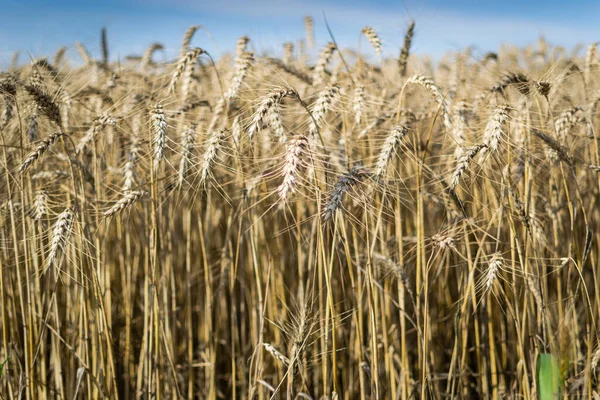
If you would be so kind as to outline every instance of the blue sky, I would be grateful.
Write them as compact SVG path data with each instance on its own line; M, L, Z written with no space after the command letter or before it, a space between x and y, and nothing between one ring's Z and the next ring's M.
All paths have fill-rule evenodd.
M542 34L550 43L570 47L578 43L588 44L600 39L600 26L596 17L600 14L600 2L589 0L574 1L554 0L541 1L515 0L491 1L461 0L383 0L373 1L343 0L212 0L95 0L58 0L52 1L0 0L0 65L6 65L14 50L22 50L22 61L26 61L29 52L32 56L51 55L62 45L70 46L69 56L75 59L74 43L79 40L96 56L100 55L99 32L102 26L107 26L112 61L129 54L140 54L152 42L161 42L167 49L162 55L165 59L177 54L182 35L189 25L200 24L207 28L217 42L215 46L205 32L198 31L192 45L205 48L218 57L220 51L230 51L240 35L250 35L254 50L276 52L284 41L294 41L304 36L303 15L312 15L315 22L315 34L318 47L329 40L323 21L322 12L326 14L336 38L341 45L356 46L361 27L369 25L379 32L383 42L384 54L396 56L403 40L403 35L411 18L417 22L413 51L422 54L430 54L437 57L447 51L472 46L480 53L496 50L500 43L525 44L535 43Z

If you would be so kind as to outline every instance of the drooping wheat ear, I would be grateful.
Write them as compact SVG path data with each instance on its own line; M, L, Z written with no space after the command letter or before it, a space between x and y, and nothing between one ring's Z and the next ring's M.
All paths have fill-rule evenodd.
M351 168L348 172L340 176L329 196L323 212L323 223L327 222L333 218L337 211L341 209L345 195L349 190L358 185L367 177L368 173L362 168Z
M59 216L54 226L50 243L50 251L46 262L47 268L51 268L53 266L57 266L59 262L61 253L64 254L67 246L69 242L72 231L74 216L73 210L70 208L66 208Z
M306 42L309 49L315 48L314 47L314 35L313 24L313 20L311 16L306 16L304 17L304 21L306 36Z
M510 72L505 74L497 83L490 88L490 92L495 93L503 93L508 86L513 85L524 95L529 95L530 91L530 79L525 74L521 73Z
M470 111L466 102L464 101L460 101L455 104L453 111L453 138L456 144L456 147L454 155L454 159L457 160L461 157L463 151L466 144L466 134L468 127L469 122L468 119Z
M34 101L36 105L47 118L61 128L61 118L60 109L55 101L44 91L38 86L26 85L25 89L31 97L32 96Z
M387 137L380 151L376 165L375 172L375 179L378 180L384 176L387 171L389 163L401 142L406 136L408 132L408 127L401 125L393 127L390 133Z
M78 42L76 42L76 48L83 62L88 66L95 64L93 59L86 48L84 47L82 43Z
M489 262L487 271L485 277L484 285L485 289L485 293L489 293L493 285L496 281L498 279L498 275L504 264L503 258L500 253L494 253L492 257Z
M147 48L143 54L142 58L140 62L140 66L142 70L146 70L152 63L152 57L155 52L158 51L164 50L164 46L160 43L153 43Z
M592 71L594 67L598 64L598 57L597 48L598 42L594 42L588 47L585 58L584 73L584 78L587 84L590 84L590 80Z
M486 144L490 151L495 152L497 151L501 139L503 135L502 127L504 123L508 120L510 108L508 105L502 105L497 107L485 127L483 137L483 143Z
M289 42L287 42L283 44L284 52L283 63L287 65L290 65L293 61L293 53L294 47L293 43Z
M290 97L298 98L298 94L292 89L276 89L264 97L261 101L258 108L254 114L250 125L248 129L248 136L252 139L255 134L265 126L265 119L272 107L276 104L280 103L283 98Z
M230 88L226 94L226 98L230 101L234 99L238 96L239 91L244 79L255 60L252 52L244 52L236 61L236 67L233 79L232 79Z
M381 61L382 48L381 44L381 40L380 38L373 28L369 26L365 26L361 31L367 38L373 47L378 56L379 60Z
M56 67L60 67L60 66L64 60L65 54L66 56L67 47L63 46L64 47L59 48L56 52L53 59L53 63Z
M441 90L430 77L419 75L414 75L406 81L410 83L416 84L426 89L430 93L441 109L444 126L447 132L453 132L453 126L452 121L450 115L450 108L449 104L447 100L443 95Z
M199 25L193 25L188 28L184 34L181 46L180 53L180 58L182 58L186 55L190 48L190 44L193 37L197 30L201 28L201 26Z
M199 48L195 48L188 51L177 63L170 82L169 87L169 92L174 93L177 83L182 74L189 68L192 68L196 61L201 55L206 53L203 49Z
M289 196L296 191L299 175L303 169L303 160L306 158L309 147L309 141L305 136L299 135L293 138L288 142L283 167L283 180L277 190L281 201L286 202Z
M195 144L196 134L196 124L191 124L184 132L182 136L182 141L181 145L182 149L182 153L178 171L178 185L181 186L184 182L188 175L189 171L192 161L192 157Z
M580 107L576 106L561 113L555 121L555 127L558 137L559 142L564 143L570 131L576 124L585 121L585 115L584 110Z
M536 129L532 129L533 134L543 141L550 149L554 150L560 159L565 162L572 167L574 166L574 161L572 157L569 153L567 149L559 143L553 138L540 131Z
M204 186L207 182L213 166L216 161L218 153L220 149L225 132L226 131L222 129L217 129L219 130L212 131L208 139L204 154L202 158L200 184Z
M464 149L461 156L458 161L452 175L451 181L449 188L454 191L460 182L461 177L468 168L471 162L480 151L488 147L486 144L480 144Z
M246 52L247 48L247 46L250 40L249 37L245 36L241 36L238 40L236 44L236 46L235 53L237 58L241 58Z
M101 31L101 41L102 57L103 55L102 61L105 66L108 65L109 61L109 51L108 46L107 31L105 27L103 27Z
M364 86L360 85L355 88L353 102L352 106L355 118L355 122L357 125L361 123L363 115L365 104L365 99Z
M21 173L25 172L33 163L43 156L46 151L53 145L63 136L63 132L58 132L51 135L47 138L42 141L23 161L18 168L18 172Z
M43 190L41 190L36 193L34 201L34 205L32 213L35 220L38 221L42 220L48 213L48 206L47 208L48 200L48 194Z
M277 360L281 362L284 366L288 366L289 362L289 359L277 350L275 347L268 343L263 343L263 345L265 349L269 353Z
M275 103L269 110L267 117L267 122L274 135L274 136L278 138L280 142L285 142L286 138L285 132L285 128L281 120L282 109L280 103Z
M335 44L330 41L322 50L315 66L313 76L313 85L317 86L322 85L325 79L326 72L326 68L334 52L337 48Z
M153 138L152 142L153 148L153 164L154 172L156 173L164 156L166 141L167 137L166 133L167 129L167 124L162 105L158 104L151 110L151 117L153 133Z
M543 80L539 80L541 81L533 81L534 86L539 93L543 96L547 98L548 98L549 95L552 88L552 84L550 82Z
M112 117L104 113L103 115L95 119L92 123L86 134L80 141L76 147L76 153L80 153L86 146L90 141L92 141L104 126L116 126L116 120Z
M410 53L410 50L415 27L415 22L412 20L405 35L403 47L402 47L398 61L398 65L399 73L401 77L405 77L407 70L407 64Z
M132 135L131 143L129 152L128 159L124 167L124 181L122 191L126 193L132 189L135 185L135 167L139 158L139 140L136 135Z
M224 113L226 104L225 100L222 96L217 102L214 109L213 115L207 129L208 132L212 132L217 126L220 120Z
M319 126L322 122L327 112L329 111L340 94L340 87L336 85L326 87L321 91L313 108L311 111L312 117L309 117L309 135L317 135Z
M103 214L106 219L112 216L130 206L134 203L138 201L148 193L141 191L129 191L120 199L109 209Z

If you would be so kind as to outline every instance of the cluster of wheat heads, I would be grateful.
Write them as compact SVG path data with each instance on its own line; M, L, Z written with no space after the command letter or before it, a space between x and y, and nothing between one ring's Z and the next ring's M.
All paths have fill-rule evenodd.
M435 63L409 53L415 24L408 26L403 49L391 49L370 26L362 30L363 52L338 47L333 37L314 38L312 19L306 19L308 50L303 41L283 44L282 57L258 56L249 37L240 38L233 54L217 57L191 43L206 41L205 28L195 25L186 32L178 59L156 62L163 45L155 43L141 56L112 62L105 32L100 61L77 44L82 61L68 62L63 49L54 56L12 65L0 77L0 398L296 399L537 398L536 356L551 353L559 366L562 395L572 399L598 396L600 281L596 270L600 255L600 163L596 110L600 76L595 44L583 55L544 43L522 49L506 46L497 53L453 52Z

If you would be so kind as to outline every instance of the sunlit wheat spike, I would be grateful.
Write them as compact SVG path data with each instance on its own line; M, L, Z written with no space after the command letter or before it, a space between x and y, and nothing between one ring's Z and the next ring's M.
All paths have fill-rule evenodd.
M139 158L139 140L136 135L132 135L131 143L127 160L124 167L124 182L122 188L123 192L127 192L131 190L135 185L135 169L137 162Z
M499 272L503 267L504 262L502 257L499 253L495 253L490 260L488 264L488 268L486 273L484 283L485 291L487 294L491 290L493 285L497 281Z
M42 190L37 192L35 196L34 202L33 213L33 218L37 221L42 220L48 213L48 196L46 192Z
M112 126L116 125L116 120L112 117L108 115L104 114L93 121L85 136L82 138L76 147L76 152L78 153L82 152L88 143L94 140L94 139L103 126Z
M251 138L265 126L266 118L270 110L274 105L279 103L284 97L298 97L297 93L291 89L277 89L262 98L256 111L253 115L250 125L247 132L249 137Z
M129 191L120 199L109 209L103 214L106 219L116 214L129 207L134 203L138 201L148 193L141 191Z
M303 163L306 158L309 147L308 139L304 136L299 135L293 138L288 142L284 160L283 173L283 180L277 190L281 201L286 202L289 196L297 190L299 175L303 169Z
M466 149L462 153L457 163L451 178L450 189L454 190L460 182L461 177L464 173L468 169L471 162L479 152L488 146L484 144L479 144Z
M378 56L378 57L381 61L381 57L382 49L381 40L379 36L372 27L368 26L365 26L361 31L367 38L373 47Z
M393 127L390 133L387 137L380 151L376 165L375 172L375 179L381 179L387 171L388 166L395 152L408 132L408 127L401 125Z
M364 86L360 85L355 88L352 107L354 114L354 119L356 124L360 124L363 119L363 113L365 106L365 99Z
M200 184L204 186L207 182L210 175L215 162L223 140L225 134L225 130L219 129L211 133L206 145L206 147L202 159L200 171Z
M45 139L38 145L34 151L33 151L23 160L18 169L18 172L21 173L25 172L32 164L43 156L48 150L51 147L63 136L63 132L58 132L51 135Z
M498 147L501 139L504 134L502 127L504 123L508 120L510 108L508 105L503 105L496 108L496 109L487 123L484 131L483 140L487 147L490 151L494 152L498 151Z
M318 86L324 83L326 71L327 66L334 52L337 48L334 43L330 42L325 46L321 52L316 65L314 69L313 78L313 85Z
M226 95L227 100L231 100L237 97L242 83L254 61L254 57L253 53L249 52L244 52L236 61L236 69L229 89Z
M280 103L275 103L269 110L267 118L267 122L274 135L282 142L284 142L286 138L285 137L285 129L281 120L281 115L282 111Z
M191 25L186 31L183 38L181 46L180 54L180 58L183 58L190 49L190 44L193 37L197 31L202 26L198 25Z
M268 343L263 343L263 345L265 349L269 353L277 360L281 362L286 367L289 363L289 359L278 351L275 347Z
M336 85L326 87L321 91L317 100L313 108L311 113L312 115L309 119L309 135L316 135L318 132L318 127L322 122L326 114L331 108L336 99L339 97L340 91L340 87Z
M585 121L584 110L580 107L576 106L563 112L556 118L555 123L555 129L558 135L559 142L564 142L571 129L578 123Z
M158 104L151 110L151 117L153 133L153 139L152 143L153 149L153 166L155 173L157 172L161 162L164 157L165 148L167 136L166 134L167 128L167 124L162 105Z
M204 49L199 48L195 48L186 52L186 54L180 58L176 65L175 69L172 75L168 90L172 93L175 91L176 86L179 79L186 69L191 68L191 67L201 55L206 53Z
M50 243L50 250L46 262L47 268L57 265L60 258L61 253L64 253L69 242L72 231L74 216L73 210L70 208L66 208L59 216L53 228Z
M426 76L418 75L414 75L408 79L406 83L411 83L416 84L426 89L430 93L441 109L442 116L445 129L449 132L452 132L453 126L450 114L450 107L449 103L443 94L441 90L435 83L432 78Z

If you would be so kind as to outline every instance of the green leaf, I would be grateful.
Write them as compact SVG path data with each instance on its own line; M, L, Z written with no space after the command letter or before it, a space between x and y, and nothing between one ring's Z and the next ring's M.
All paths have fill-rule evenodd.
M560 373L558 364L554 356L548 353L543 353L538 356L537 365L537 385L539 397L540 400L554 400L559 398L561 382L560 381Z

